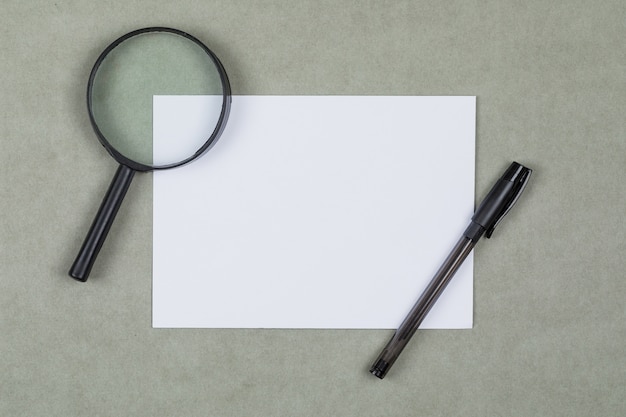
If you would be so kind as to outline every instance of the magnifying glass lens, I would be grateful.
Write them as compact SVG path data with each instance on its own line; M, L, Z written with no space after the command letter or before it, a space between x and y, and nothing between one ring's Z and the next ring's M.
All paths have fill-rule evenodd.
M130 160L152 169L178 164L194 156L204 148L220 122L224 92L218 64L197 44L182 36L166 32L151 32L128 38L113 48L104 58L95 72L91 92L91 107L93 122L111 148ZM167 95L204 95L209 96L206 102L210 107L197 116L201 121L201 128L192 130L170 126L165 136L160 135L157 139L153 139L153 101ZM190 115L181 115L181 117L169 117L168 120L178 120L182 123L188 123Z

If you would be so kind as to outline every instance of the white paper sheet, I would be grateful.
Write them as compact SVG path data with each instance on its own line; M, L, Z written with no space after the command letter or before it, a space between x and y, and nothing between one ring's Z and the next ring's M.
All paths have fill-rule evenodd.
M475 127L475 97L267 96L235 96L225 133L211 151L198 160L182 168L154 173L153 295L153 327L240 328L397 328L460 236L472 216L474 200ZM471 254L420 327L425 328L472 328L473 260ZM207 96L159 96L154 98L155 154L159 152L159 138L171 130L197 129L202 123L202 109L213 106Z

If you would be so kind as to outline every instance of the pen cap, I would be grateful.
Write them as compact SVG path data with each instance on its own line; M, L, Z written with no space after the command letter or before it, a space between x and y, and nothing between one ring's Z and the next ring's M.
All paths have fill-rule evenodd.
M514 161L508 168L500 179L490 191L478 208L472 218L472 222L481 226L485 231L485 237L490 238L495 228L516 202L526 186L532 172L532 170Z

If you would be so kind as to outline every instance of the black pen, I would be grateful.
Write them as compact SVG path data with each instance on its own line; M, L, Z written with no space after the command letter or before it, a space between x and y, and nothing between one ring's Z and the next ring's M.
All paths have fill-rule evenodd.
M483 234L489 239L495 228L516 202L524 189L530 177L532 170L523 166L517 162L513 162L487 195L473 215L471 222L455 246L405 319L381 353L370 370L372 374L381 379L385 376L449 282L473 248Z

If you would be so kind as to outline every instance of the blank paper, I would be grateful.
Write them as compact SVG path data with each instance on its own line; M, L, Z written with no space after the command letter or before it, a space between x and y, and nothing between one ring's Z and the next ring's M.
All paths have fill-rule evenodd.
M154 172L153 295L153 326L207 328L340 328L344 329L397 328L467 226L474 210L475 97L287 96L234 96L230 117L222 137L208 153L184 168ZM206 124L203 115L214 109L214 98L202 96L155 96L154 101L154 153L172 152L172 142L159 146L160 138L178 131L183 137ZM421 328L472 328L473 259L470 255L423 323Z

